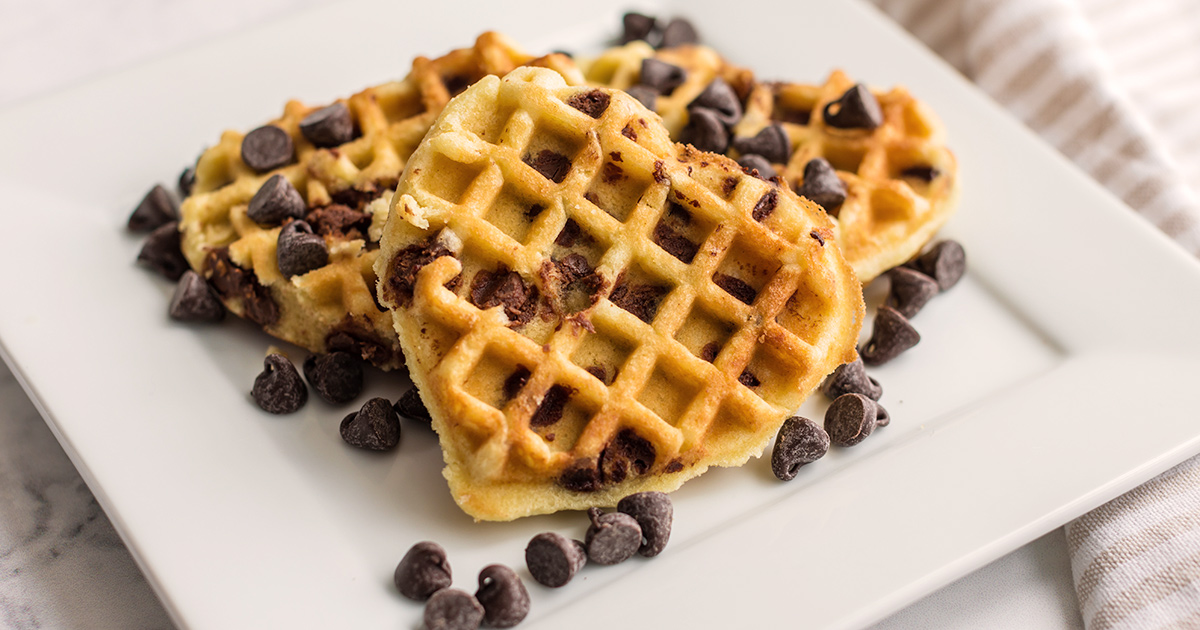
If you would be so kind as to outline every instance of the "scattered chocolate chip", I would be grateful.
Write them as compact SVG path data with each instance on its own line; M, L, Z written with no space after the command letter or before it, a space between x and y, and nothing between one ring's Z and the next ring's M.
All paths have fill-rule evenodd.
M648 41L658 28L657 20L653 17L634 12L629 12L624 14L622 19L623 25L623 32L620 39L620 44L625 44L637 40L643 40Z
M718 113L710 109L697 107L689 109L689 119L687 124L681 132L679 138L680 143L689 144L699 150L715 153L724 153L728 146L728 133Z
M435 592L429 599L424 610L424 630L475 630L481 626L485 613L484 608L473 595L457 589L447 588Z
M428 410L421 399L418 389L414 386L402 395L393 406L399 416L418 421L426 425L431 424L432 420Z
M392 449L400 442L401 428L398 415L390 402L384 398L372 398L365 402L359 411L346 416L340 426L340 434L345 442L354 447L379 451Z
M859 352L865 364L875 366L881 365L893 359L920 341L920 336L903 315L893 308L883 304L877 311L871 337Z
M244 163L257 172L265 172L285 165L292 160L294 153L292 138L281 128L271 125L266 125L249 132L243 139L241 149L241 156Z
M832 400L837 398L847 393L859 393L877 401L882 395L883 389L875 379L867 375L861 358L856 357L854 361L840 366L830 375L824 381L820 387L821 392Z
M685 82L687 74L683 68L651 57L642 61L640 76L640 85L650 88L659 94L669 94Z
M389 264L390 270L384 288L387 294L400 306L407 306L411 303L417 274L422 268L440 257L453 255L450 251L432 236L423 242L410 245L399 251Z
M741 279L725 274L717 273L713 275L712 279L715 284L740 301L751 306L757 296L757 291L750 285Z
M527 615L530 608L530 597L522 581L515 571L505 565L495 564L485 567L480 573L478 579L478 589L475 594L475 598L484 608L483 623L489 627L500 628L508 628L518 625Z
M211 284L221 296L227 299L240 301L244 317L262 326L269 326L278 321L279 310L268 288L259 283L256 274L233 263L227 248L219 248L208 253L204 265Z
M747 369L744 369L740 374L738 378L738 382L746 387L751 388L758 387L761 383L757 376Z
M965 251L960 244L952 240L946 240L938 243L929 251L918 258L915 262L916 268L936 280L941 290L945 291L954 286L964 276L966 269Z
M291 278L325 266L328 262L328 252L324 238L313 233L312 229L307 222L299 220L290 222L281 229L277 242L277 264L280 271L285 277Z
M821 206L831 216L838 217L840 209L847 196L847 191L846 187L830 163L823 158L814 158L805 165L803 182L796 192Z
M857 84L848 90L837 100L826 104L823 110L823 116L825 123L829 126L842 129L875 129L883 123L883 114L878 101L872 93L862 84Z
M656 107L658 94L655 90L649 87L639 85L627 88L626 93L638 101L649 110L654 111Z
M166 189L160 185L155 185L141 200L128 219L127 226L129 230L137 232L150 232L169 222L178 220L178 210L174 200Z
M215 292L202 277L194 271L188 270L182 276L169 306L169 314L172 319L193 322L214 322L222 320L225 314L225 310L220 300Z
M326 353L344 352L379 366L388 365L399 350L393 350L391 343L383 340L371 329L366 327L352 316L348 315L343 321L337 324L327 335L325 341Z
M536 429L550 426L557 423L562 418L564 407L575 392L574 388L557 383L548 390L539 406L529 420L529 426ZM506 388L508 384L506 380Z
M890 422L890 416L884 407L877 403L876 406L877 411L876 416L876 428L887 426Z
M653 241L669 254L686 264L691 264L700 246L678 232L661 219L653 231Z
M589 561L604 565L614 565L626 560L636 553L641 546L642 532L639 524L632 516L620 512L604 513L598 508L594 507L587 510L591 523L587 531L585 539Z
M778 122L765 127L753 137L734 137L731 141L732 147L742 154L758 154L771 163L787 163L790 152L790 143L786 130Z
M695 28L688 20L681 18L673 18L666 26L663 30L662 38L659 47L662 48L668 48L688 44L696 44L699 40L699 36Z
M272 227L282 224L287 218L298 219L304 218L307 208L303 198L298 191L287 178L279 173L269 178L253 196L246 212L249 218L262 227Z
M328 354L316 355L308 355L303 364L305 377L321 397L331 404L341 404L349 401L360 395L363 385L363 373L360 359L347 352L333 352Z
M470 287L469 296L471 303L484 310L498 306L502 306L512 325L524 325L536 314L539 302L539 293L535 285L525 282L518 272L510 270L502 264L495 272L482 270L477 273Z
M572 540L553 532L544 532L533 537L525 549L525 558L528 570L536 581L545 586L555 588L563 586L569 582L577 572L587 561L588 557L585 545L578 541Z
M528 155L522 160L544 177L556 183L563 182L571 166L570 159L566 156L549 149L543 149L535 156Z
M666 287L647 284L639 284L628 282L621 278L617 283L608 299L614 304L634 315L644 322L650 323L656 314L661 301L668 291Z
M869 436L876 427L877 404L868 397L855 393L847 393L834 400L826 411L824 428L832 444L842 447L854 446Z
M930 183L940 175L940 171L935 167L928 165L921 165L903 169L900 173L901 177L911 178L920 180L926 183Z
M567 99L566 104L572 107L595 119L599 118L609 106L611 98L609 94L598 89L593 89L588 91L578 92Z
M179 195L183 198L190 196L194 187L196 178L196 170L192 167L186 167L181 173L177 182L177 187Z
M890 270L887 274L890 280L890 292L886 303L893 307L903 316L910 319L931 299L938 294L940 289L936 280L917 270L905 267L897 267Z
M692 101L688 105L689 111L698 108L704 108L714 111L724 126L731 127L737 123L742 117L743 113L742 105L735 91L724 79L717 77Z
M777 172L769 161L757 154L744 154L736 160L748 174L764 180L769 180L777 176Z
M258 406L269 413L278 414L288 414L296 411L306 403L308 395L307 388L292 363L281 354L271 353L264 360L264 370L256 377L251 394Z
M617 510L634 518L640 526L642 541L637 553L645 557L653 557L661 553L669 541L673 520L673 506L668 495L662 492L648 491L629 495L620 500L617 506Z
M181 250L181 236L176 222L172 221L158 227L146 237L137 258L138 263L148 266L170 280L179 280L190 267Z
M452 582L452 572L444 549L436 543L424 540L415 544L409 549L399 563L394 574L394 583L401 594L413 600L424 601L439 590L449 587Z
M348 107L343 103L335 103L308 114L299 124L299 129L302 135L316 147L334 147L350 141L354 136L354 124Z
M778 204L778 190L771 189L761 197L752 210L752 218L756 221L761 222L773 213Z
M611 442L601 451L597 464L600 484L621 483L631 474L638 475L646 473L653 465L656 458L656 449L652 443L638 435L633 429L625 428L618 432Z
M809 419L793 415L785 421L778 432L771 458L771 470L781 481L789 481L796 476L800 468L821 458L827 453L831 442L830 437L818 424Z

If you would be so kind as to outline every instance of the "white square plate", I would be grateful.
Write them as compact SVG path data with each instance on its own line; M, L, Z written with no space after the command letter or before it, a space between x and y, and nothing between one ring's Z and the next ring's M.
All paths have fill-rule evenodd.
M1158 473L1200 449L1191 395L1200 372L1200 267L875 11L857 3L775 2L758 13L730 14L727 3L701 0L643 7L661 15L685 14L696 22L706 41L763 77L819 81L835 66L876 85L904 84L941 113L962 166L963 203L945 233L966 244L971 271L960 285L934 301L913 321L925 336L921 344L875 374L894 422L854 449L835 451L786 485L773 479L765 458L738 469L713 471L676 492L676 528L666 554L613 567L588 567L566 588L550 591L528 580L534 608L523 628L600 628L617 619L637 627L750 627L781 622L813 628L849 627L870 622ZM393 566L414 541L435 538L448 549L459 587L473 592L478 569L496 561L524 570L523 547L533 534L550 529L581 538L586 520L578 513L477 525L455 507L440 476L440 453L430 432L408 425L399 451L378 456L349 448L338 439L337 424L348 411L312 400L300 414L277 418L258 411L247 394L269 340L242 321L197 328L169 322L164 310L172 288L133 264L140 240L122 230L128 213L152 182L169 181L226 127L248 129L276 115L287 97L318 103L406 73L410 57L464 46L486 28L507 32L531 51L595 48L618 29L620 9L592 4L550 13L534 2L424 3L416 7L362 0L304 13L0 112L0 223L7 238L0 250L0 335L5 356L122 534L177 623L188 628L273 627L417 627L423 608L398 596L390 583ZM399 396L408 382L375 372L363 396ZM800 412L819 419L825 402L813 399Z

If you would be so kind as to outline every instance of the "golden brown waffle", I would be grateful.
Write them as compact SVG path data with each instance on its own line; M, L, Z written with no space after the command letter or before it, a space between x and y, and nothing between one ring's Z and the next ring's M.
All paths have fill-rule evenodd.
M525 67L500 78L486 77L449 104L414 156L397 190L376 265L382 301L391 308L411 372L441 440L451 492L464 511L478 519L497 520L614 503L633 491L674 489L710 466L738 466L761 452L784 420L834 367L852 359L864 308L859 284L832 237L832 225L818 206L776 185L744 174L733 160L672 143L657 117L621 91L569 86L557 73Z
M404 364L388 313L374 301L375 276L373 266L392 191L407 161L449 99L486 74L503 74L532 59L501 34L489 32L480 36L471 48L456 50L436 59L416 58L406 79L371 87L339 102L347 104L358 133L353 140L331 148L315 148L299 130L300 121L317 109L294 101L287 103L282 117L269 123L286 131L295 146L294 160L279 168L259 173L244 163L241 154L244 133L226 130L218 144L205 151L198 161L193 194L183 202L181 227L183 250L193 268L210 278L228 309L257 323L270 334L318 353L336 350L352 351L381 368L397 368ZM312 213L334 209L341 220L328 223L323 236L330 254L327 265L287 279L278 268L275 251L281 227L261 227L247 216L248 203L267 179L278 173L287 178L303 196L308 208L308 220L316 230L322 221ZM560 54L532 62L577 74L569 60Z

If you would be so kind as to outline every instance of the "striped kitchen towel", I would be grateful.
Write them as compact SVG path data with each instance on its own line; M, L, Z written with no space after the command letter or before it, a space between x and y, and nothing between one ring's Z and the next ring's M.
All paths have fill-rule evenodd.
M1200 254L1200 3L1195 0L874 0L884 10L1141 215L1196 256ZM1066 530L1077 596L1087 630L1200 628L1200 456L1182 464L1129 493L1068 524Z

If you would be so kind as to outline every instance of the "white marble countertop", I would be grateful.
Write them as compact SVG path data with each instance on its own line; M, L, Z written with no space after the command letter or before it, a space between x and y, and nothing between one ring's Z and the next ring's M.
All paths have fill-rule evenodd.
M36 410L6 367L0 364L0 627L20 629L45 628L170 628L174 627L110 522ZM270 20L274 16L315 4L319 0L265 0L251 4L234 0L109 0L101 2L50 0L40 3L0 0L0 107L35 96L173 50ZM1057 529L932 594L878 624L877 629L958 628L1023 628L1029 630L1083 628L1074 593L1064 535Z

